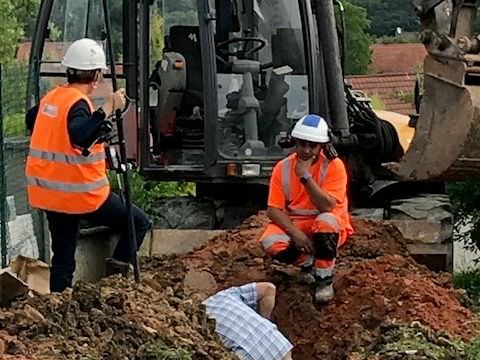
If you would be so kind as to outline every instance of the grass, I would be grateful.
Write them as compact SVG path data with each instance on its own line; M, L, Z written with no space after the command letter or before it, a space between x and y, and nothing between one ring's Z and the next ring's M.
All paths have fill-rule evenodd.
M401 101L407 103L413 104L414 102L415 97L414 96L414 92L410 91L406 91L400 90L395 93L395 97Z
M372 95L371 98L371 105L374 110L385 110L385 106L383 102L379 96L377 95Z
M184 349L180 348L171 348L161 343L155 343L151 342L153 343L148 344L145 349L142 353L140 357L141 360L192 360L192 354L188 351Z

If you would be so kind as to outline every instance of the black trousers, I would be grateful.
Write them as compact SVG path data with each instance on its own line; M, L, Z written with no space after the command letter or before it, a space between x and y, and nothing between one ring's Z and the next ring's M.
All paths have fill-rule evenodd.
M83 214L70 214L46 211L47 218L51 235L52 249L53 255L50 273L50 290L53 292L60 292L72 286L73 274L75 270L75 255L76 245L79 234L80 220L87 220L97 225L104 225L109 227L115 232L120 234L119 240L113 254L113 258L120 261L127 262L131 260L130 248L128 234L128 221L126 207L120 196L112 192L104 203L94 212ZM151 223L146 214L136 206L132 206L133 215L137 242L137 250L141 245L147 232L151 227Z

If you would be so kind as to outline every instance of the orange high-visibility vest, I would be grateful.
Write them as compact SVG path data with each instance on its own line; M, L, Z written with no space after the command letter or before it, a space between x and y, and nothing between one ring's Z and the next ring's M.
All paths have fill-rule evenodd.
M306 190L295 174L295 168L298 154L294 153L277 163L272 174L269 198L269 206L282 208L287 214L293 218L305 218L309 217L314 218L321 214L320 212L312 202ZM346 190L347 174L342 161L338 158L330 160L321 152L318 161L310 170L314 181L324 190L325 190L336 198L337 203L331 213L337 217L340 232L345 239L353 233L348 210L348 200L346 194ZM346 186L335 194L329 192L329 179L327 175L333 173L335 179L342 178L345 185ZM277 183L279 186L272 186Z
M103 144L96 144L91 148L89 156L83 156L80 150L74 147L69 140L67 118L71 107L80 100L85 100L89 105L91 111L93 111L93 106L89 98L77 89L65 85L61 85L49 92L40 102L32 136L26 166L27 187L29 202L32 207L63 213L80 214L94 211L102 205L109 195L110 187L106 173L105 150Z

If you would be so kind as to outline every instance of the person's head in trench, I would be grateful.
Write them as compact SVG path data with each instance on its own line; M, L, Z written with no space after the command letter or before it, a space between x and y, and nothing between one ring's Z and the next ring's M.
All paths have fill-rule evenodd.
M293 346L289 341L270 320L275 304L276 289L275 285L269 282L257 282L235 287L230 287L211 296L203 302L206 307L207 315L216 320L216 330L225 346L237 354L241 359L256 360L287 360L292 359L291 351Z

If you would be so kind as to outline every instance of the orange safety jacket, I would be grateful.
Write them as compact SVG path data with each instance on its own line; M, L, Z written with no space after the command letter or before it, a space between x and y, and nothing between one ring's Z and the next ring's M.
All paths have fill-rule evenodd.
M108 197L110 189L106 171L105 152L103 144L96 144L91 148L89 156L83 156L80 150L74 147L70 142L68 131L67 117L72 106L80 100L85 100L89 105L91 111L93 111L93 106L89 98L78 90L67 85L61 85L46 94L40 102L38 113L31 138L29 153L27 158L26 169L27 189L29 202L32 207L63 213L78 214L93 212L101 206Z
M268 203L269 207L275 207L283 209L292 219L313 218L321 214L310 199L308 193L295 174L295 168L298 154L294 153L277 163L273 171L270 183L270 191ZM331 212L337 218L342 238L346 239L353 231L348 210L348 200L346 195L347 179L347 174L342 160L338 158L331 160L321 153L317 162L311 166L310 172L314 181L325 191L336 199L337 204Z

